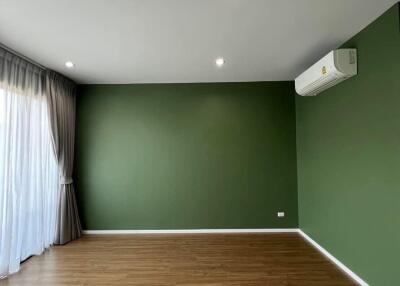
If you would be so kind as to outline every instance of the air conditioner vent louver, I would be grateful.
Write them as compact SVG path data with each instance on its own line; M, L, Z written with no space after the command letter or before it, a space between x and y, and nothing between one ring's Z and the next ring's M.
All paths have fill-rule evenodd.
M340 49L332 51L308 69L295 79L295 85L297 93L304 96L313 96L335 85L348 78L357 74L356 49Z

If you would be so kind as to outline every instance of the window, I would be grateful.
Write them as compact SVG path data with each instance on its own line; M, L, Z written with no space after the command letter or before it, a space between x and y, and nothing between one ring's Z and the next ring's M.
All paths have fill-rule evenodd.
M58 171L51 140L47 108L42 94L28 94L23 91L5 88L0 88L0 277L18 271L21 261L32 255L40 254L44 249L53 243L56 227L56 218L59 192L58 183Z

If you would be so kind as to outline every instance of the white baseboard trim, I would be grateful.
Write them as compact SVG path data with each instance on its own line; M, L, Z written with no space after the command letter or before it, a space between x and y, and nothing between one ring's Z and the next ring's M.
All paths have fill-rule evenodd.
M205 233L203 234L232 233L295 233L299 231L297 228L290 228L280 229L275 229L189 229L167 230L84 230L82 234L198 234Z
M297 231L309 242L323 254L334 263L342 270L354 280L361 286L369 286L368 284L341 262L316 242L300 229Z

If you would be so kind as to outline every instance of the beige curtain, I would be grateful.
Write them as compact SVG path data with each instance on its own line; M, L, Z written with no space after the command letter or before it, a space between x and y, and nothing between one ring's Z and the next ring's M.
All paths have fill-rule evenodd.
M60 195L57 219L57 229L54 244L64 244L81 236L81 228L75 196L72 177L74 153L75 119L75 107L76 87L75 83L64 77L52 71L46 71L45 82L45 92L47 99L48 108L51 132L54 150L58 164L60 177Z

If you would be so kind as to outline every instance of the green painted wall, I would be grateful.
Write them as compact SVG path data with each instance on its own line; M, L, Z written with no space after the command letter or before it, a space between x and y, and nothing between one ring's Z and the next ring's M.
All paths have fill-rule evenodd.
M398 261L400 254L400 30L399 5L397 4L343 46L358 48L359 74L315 97L297 97L295 106L293 82L258 83L112 85L91 85L81 86L77 104L77 131L75 175L80 213L85 229L170 229L205 228L270 228L297 227L299 214L299 225L308 234L352 270L372 285L387 286L400 285ZM275 218L277 210L286 211L286 219ZM298 194L296 190L296 138Z
M162 229L205 228L275 228L298 227L297 199L294 88L291 82L274 83L173 84L131 85L95 85L81 86L77 104L77 130L75 174L80 215L85 229ZM275 214L279 209L286 212L285 219L278 219Z
M337 258L372 285L387 286L400 285L399 264L400 250L400 50L399 7L396 5L343 46L358 48L359 71L358 75L328 90L316 97L296 97L299 211L300 227Z

